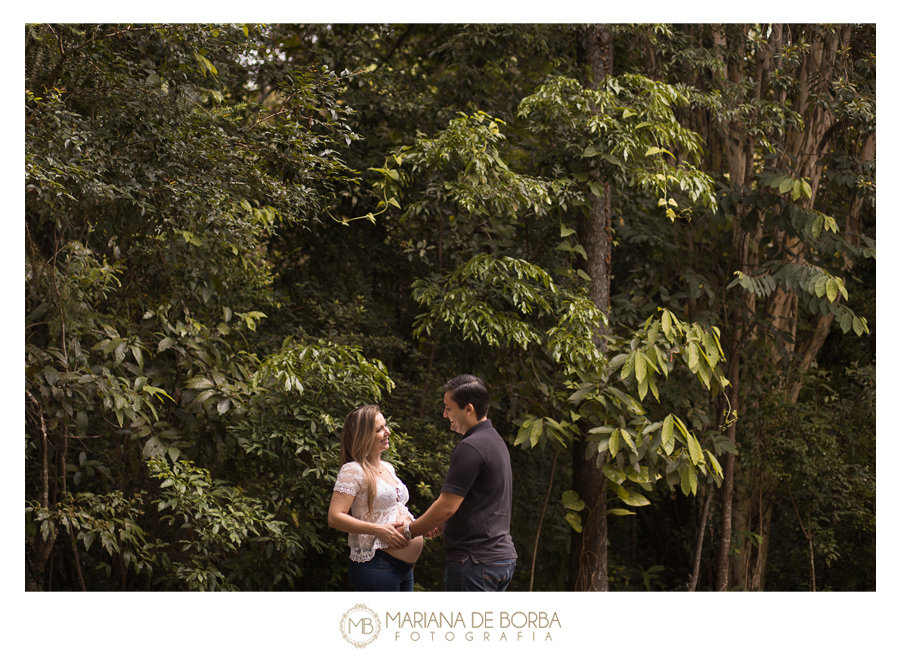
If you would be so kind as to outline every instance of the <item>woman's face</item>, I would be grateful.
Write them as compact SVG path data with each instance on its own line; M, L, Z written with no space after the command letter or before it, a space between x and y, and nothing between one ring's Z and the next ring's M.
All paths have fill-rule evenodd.
M390 446L389 437L391 433L387 426L383 414L378 413L375 418L375 433L371 450L371 454L374 458L378 458L382 452L388 450Z

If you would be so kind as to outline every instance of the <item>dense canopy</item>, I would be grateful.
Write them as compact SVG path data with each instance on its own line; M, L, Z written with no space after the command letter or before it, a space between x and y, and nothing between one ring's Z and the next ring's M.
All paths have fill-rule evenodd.
M410 509L421 515L438 494L455 438L442 416L442 383L464 371L483 377L492 391L491 420L509 445L515 474L513 537L520 557L512 590L875 590L875 26L766 24L646 25L362 25L41 24L25 26L25 536L26 590L348 590L346 536L328 527L326 513L337 469L339 430L350 409L379 403L394 433L389 458L411 490ZM442 540L432 539L416 568L417 589L442 590Z

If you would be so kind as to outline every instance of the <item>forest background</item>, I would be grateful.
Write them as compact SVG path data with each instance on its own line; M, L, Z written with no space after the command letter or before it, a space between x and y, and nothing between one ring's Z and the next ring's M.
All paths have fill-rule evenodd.
M26 590L346 590L346 539L325 524L341 420L355 405L378 400L395 432L392 456L420 514L439 490L453 438L440 416L441 383L460 371L479 373L494 392L491 418L509 440L516 482L513 536L520 554L515 590L871 590L875 588L875 28L870 25L35 25L26 27L25 544ZM440 591L441 548L431 540L415 572L420 588Z

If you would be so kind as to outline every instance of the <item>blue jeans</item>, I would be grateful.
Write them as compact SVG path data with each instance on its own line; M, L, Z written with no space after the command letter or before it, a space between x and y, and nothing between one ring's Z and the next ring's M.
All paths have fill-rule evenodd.
M362 563L350 561L348 571L350 583L356 591L413 591L413 569L414 565L398 559L382 550L378 549L370 560Z
M492 563L477 563L468 557L464 562L446 562L444 579L446 591L506 591L514 572L516 563L515 559L500 560Z

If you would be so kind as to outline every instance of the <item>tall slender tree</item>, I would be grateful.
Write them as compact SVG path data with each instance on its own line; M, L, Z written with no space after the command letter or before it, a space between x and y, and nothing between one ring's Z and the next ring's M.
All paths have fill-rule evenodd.
M573 489L584 501L595 501L588 512L582 513L582 532L572 530L569 583L570 589L578 591L608 591L606 478L597 459L587 453L582 442L572 442ZM590 298L601 313L608 316L610 307L610 282L612 251L612 185L597 164L587 172L591 185L587 185L588 210L577 218L578 241L584 248L585 255L581 267L590 279ZM613 73L613 38L608 26L592 25L582 29L579 34L577 56L585 88L596 91L607 76ZM596 341L600 350L605 352L607 327L603 322L596 327ZM591 112L598 112L599 108L594 107ZM584 427L585 436L590 428Z

